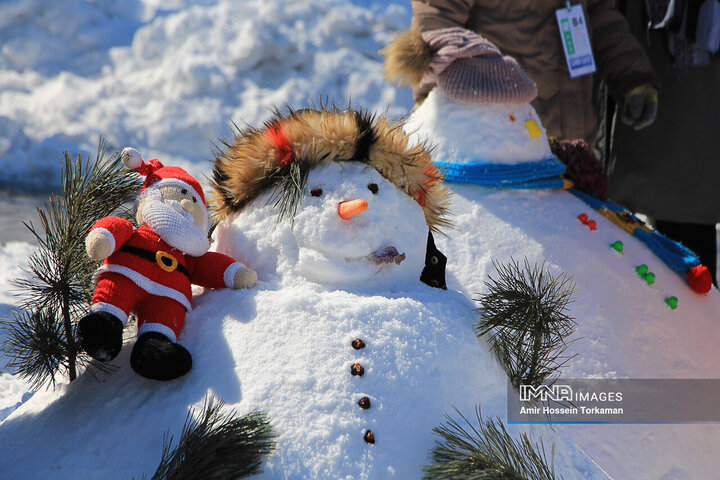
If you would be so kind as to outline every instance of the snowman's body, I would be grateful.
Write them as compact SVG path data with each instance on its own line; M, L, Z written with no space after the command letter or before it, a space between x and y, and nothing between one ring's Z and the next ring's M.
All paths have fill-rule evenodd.
M507 379L489 352L486 344L476 338L473 328L475 317L473 301L455 291L431 288L418 281L424 263L427 229L420 206L367 165L337 162L317 167L310 172L304 197L293 222L279 220L266 195L242 211L224 220L215 231L217 249L226 253L255 247L253 266L269 284L260 284L251 313L226 310L225 334L233 346L238 376L243 387L239 410L258 408L268 412L279 435L277 452L268 459L262 478L305 478L404 479L421 478L421 467L430 463L429 453L436 439L431 429L443 422L454 406L472 419L475 405L482 405L484 415L505 417ZM601 471L573 446L562 444L556 455L566 472L587 471L590 478L605 478ZM358 198L367 200L368 209L346 220L338 217L337 203ZM391 245L406 256L400 263L374 263L372 253ZM194 316L220 306L209 298L199 301ZM544 430L545 442L563 442L548 430ZM352 375L352 364L362 365L363 375ZM366 346L357 350L352 344L358 337ZM366 443L367 430L372 431L375 444ZM314 196L309 192L320 187L322 195ZM374 183L378 188L375 194L367 187Z
M553 272L573 275L577 288L569 311L579 324L567 354L570 358L561 371L561 378L716 378L720 373L720 356L717 351L719 295L715 289L708 296L698 295L643 244L570 193L562 190L517 190L458 184L450 186L454 193L455 236L438 239L439 248L449 253L448 270L454 274L453 286L471 295L485 290L483 282L496 273L492 262L508 263L513 258L520 261L523 256ZM520 111L534 115L529 105L465 105L452 102L436 88L408 119L406 130L416 142L424 141L438 145L432 160L440 164L486 161L505 166L541 163L550 150L544 128L534 139L518 118ZM615 478L707 478L707 472L718 470L720 463L708 448L718 449L718 425L557 425L558 430L576 442ZM648 285L634 270L643 263L657 276L654 285ZM597 224L593 231L576 218L584 213ZM677 310L671 310L663 300L672 295L680 299ZM621 254L609 247L620 240L625 246Z

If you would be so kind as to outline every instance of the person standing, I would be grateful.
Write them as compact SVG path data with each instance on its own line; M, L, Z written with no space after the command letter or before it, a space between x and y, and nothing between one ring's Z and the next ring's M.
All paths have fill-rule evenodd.
M614 167L610 174L610 195L613 200L652 218L657 230L696 252L713 276L713 282L717 285L717 243L716 223L720 222L720 62L718 52L698 51L692 40L702 38L702 19L712 29L715 20L715 39L720 33L720 2L667 1L624 2L620 6L626 15L632 32L644 46L659 77L662 94L662 106L653 125L641 132L616 121L611 158ZM648 29L648 25L657 25L670 16L661 28ZM702 3L713 10L697 10ZM668 7L679 7L667 15Z
M510 2L506 0L412 0L413 17L410 29L421 32L461 26L481 35L498 47L503 54L515 58L523 69L538 86L538 97L532 102L550 136L565 139L581 138L594 145L597 135L597 120L592 98L594 75L590 74L571 78L556 14L558 10L566 8L571 2L559 1L515 0ZM573 2L582 9L598 74L606 81L613 96L628 109L624 119L635 127L642 128L652 123L657 107L657 81L652 67L639 43L630 33L625 19L614 7L612 0L582 0ZM420 102L432 88L432 84L421 84L414 87L415 101Z

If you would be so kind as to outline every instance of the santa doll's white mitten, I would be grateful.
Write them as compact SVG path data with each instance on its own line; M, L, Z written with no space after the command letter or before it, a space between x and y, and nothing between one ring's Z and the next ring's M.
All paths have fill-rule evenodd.
M253 270L246 267L242 267L235 273L234 280L234 289L245 288L250 288L256 285L257 281L257 273Z
M89 234L86 239L86 252L91 258L98 261L103 260L112 254L114 247L112 237L102 232L94 231Z

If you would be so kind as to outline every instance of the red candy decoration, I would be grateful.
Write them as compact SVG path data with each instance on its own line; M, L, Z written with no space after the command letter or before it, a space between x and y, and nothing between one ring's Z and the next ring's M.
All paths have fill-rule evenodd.
M577 217L580 222L586 225L589 219L587 214L583 213L582 213Z
M590 230L595 230L597 226L596 222L594 220L590 220L586 223Z
M686 271L686 279L693 291L703 294L708 293L712 287L712 280L710 272L706 266L701 264L690 268Z

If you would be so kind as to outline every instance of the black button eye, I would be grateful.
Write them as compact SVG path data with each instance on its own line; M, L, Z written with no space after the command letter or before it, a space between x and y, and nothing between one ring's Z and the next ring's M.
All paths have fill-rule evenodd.
M192 198L193 202L193 203L197 203L197 201L196 197L194 197Z
M181 193L184 195L187 194L187 189L181 189Z
M321 188L315 188L310 191L310 192L312 196L317 197L321 196L323 192Z
M379 190L378 185L374 183L370 183L367 187L373 194L377 194L378 190Z

